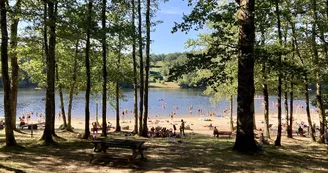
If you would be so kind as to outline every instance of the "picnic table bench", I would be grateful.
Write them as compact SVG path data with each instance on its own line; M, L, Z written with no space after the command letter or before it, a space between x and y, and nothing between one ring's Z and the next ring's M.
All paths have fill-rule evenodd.
M23 129L26 128L30 130L35 129L35 130L38 129L39 125L40 127L45 125L45 123L43 122L41 123L33 123L29 124L27 123L23 125L17 125L17 128Z
M219 136L222 135L220 136L224 135L229 136L227 137L231 138L232 132L233 131L219 131L218 135L219 133Z
M90 143L94 144L93 152L90 156L90 160L89 163L91 163L94 158L94 155L100 153L106 153L106 150L109 148L120 148L131 149L132 151L132 155L131 157L133 162L136 158L138 154L139 155L140 153L141 159L145 159L143 152L143 151L147 149L147 147L143 145L146 142L144 141L133 140L115 139L106 139L104 140L95 140Z

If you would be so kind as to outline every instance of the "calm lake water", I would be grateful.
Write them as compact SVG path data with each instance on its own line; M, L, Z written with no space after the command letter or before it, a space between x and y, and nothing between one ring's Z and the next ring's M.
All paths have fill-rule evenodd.
M202 90L190 89L173 89L151 88L149 90L149 111L150 117L160 116L163 117L167 117L174 111L174 107L177 107L176 114L178 116L185 115L189 115L189 108L191 104L193 107L193 115L198 115L197 110L201 109L206 116L207 111L215 112L218 116L222 114L224 109L229 107L229 100L222 100L215 105L211 104L209 97L202 94ZM35 113L45 113L45 90L25 89L19 89L17 111L17 117L23 112L26 113L31 111ZM81 92L77 95L74 95L73 106L73 118L84 118L85 92ZM120 101L120 113L125 109L129 110L129 113L124 117L132 117L133 105L133 89L124 89L124 99ZM98 110L98 115L101 115L101 95L97 96L91 96L90 105L90 109L91 119L96 117L96 100L99 99ZM301 100L295 100L294 105L294 111L305 113L305 101ZM255 99L255 107L256 113L263 113L263 99ZM275 105L277 101L276 97L270 97L270 114L274 113L278 110ZM115 118L115 109L108 102L108 111L107 118ZM0 91L0 115L4 115L3 96L3 91ZM59 95L56 93L56 115L60 110ZM66 92L64 96L65 109L67 114L68 98L68 93ZM236 99L234 102L234 112L236 112ZM314 107L310 108L314 110Z

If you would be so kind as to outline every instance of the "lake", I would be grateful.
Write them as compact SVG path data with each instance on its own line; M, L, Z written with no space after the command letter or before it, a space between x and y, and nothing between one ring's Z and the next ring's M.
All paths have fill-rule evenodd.
M193 115L198 115L197 110L201 108L206 116L207 111L215 112L218 116L222 114L224 109L229 107L229 100L222 100L216 104L211 104L209 97L202 94L202 90L194 89L183 89L153 88L149 88L149 113L150 117L160 116L162 117L169 116L173 111L176 106L176 116L185 115L189 115L189 108L191 104L193 107ZM26 113L31 111L35 113L45 113L45 90L25 89L19 89L18 97L17 114L18 117L22 112ZM74 95L72 114L73 118L84 118L85 92L81 92L77 95ZM124 99L120 101L120 114L125 109L129 110L129 113L125 116L131 117L133 109L133 89L123 89ZM91 119L95 118L96 113L97 98L99 102L98 107L98 115L101 115L102 110L101 99L101 95L97 96L91 96L90 103L90 111ZM294 105L294 111L297 112L305 113L305 100L295 100ZM257 96L255 100L255 109L256 113L263 113L263 101L260 96ZM270 114L274 113L278 110L275 105L277 101L276 97L270 97ZM108 102L108 118L115 118L115 109ZM0 91L0 115L4 115L3 95L3 91ZM60 110L59 94L56 93L56 115ZM65 91L64 96L65 109L67 114L68 97L68 93ZM236 100L234 100L234 112L236 112ZM311 106L311 110L315 108ZM109 101L113 103L113 100Z

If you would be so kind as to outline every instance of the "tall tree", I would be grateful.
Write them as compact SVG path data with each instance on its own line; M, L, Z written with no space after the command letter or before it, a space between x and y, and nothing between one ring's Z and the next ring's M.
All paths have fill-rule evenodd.
M309 93L309 84L308 73L305 73L303 77L305 78L303 79L304 85L304 91L306 106L306 112L309 125L310 124L312 124L311 116L310 112ZM297 37L295 24L294 22L290 22L292 31L293 43L294 44L297 57L299 58L303 67L306 66L306 65L301 54L299 46ZM311 140L314 141L315 141L315 137L313 133L312 134L313 129L313 126L309 127L312 129L310 132ZM290 123L290 134L292 133L292 123ZM292 117L290 117L290 121L292 122L293 121ZM308 37L307 31L306 33L306 37ZM295 19L296 17L296 13L294 15ZM303 56L307 57L307 54ZM288 21L292 21L294 20L290 20ZM290 136L292 137L292 135L289 135Z
M87 33L86 44L85 63L87 79L86 91L85 98L85 132L83 138L84 139L88 139L88 138L90 135L89 123L90 119L90 115L89 106L90 99L91 81L90 60L90 36L91 32L92 14L93 0L89 0L88 5L88 9L87 24L88 22L87 28L86 35Z
M269 102L268 85L268 81L267 62L263 61L261 65L261 71L263 80L262 85L263 95L264 101L263 99L264 104L264 108L265 130L265 136L268 138L270 138L269 119ZM261 27L260 31L261 33L261 46L265 46L265 41L264 28ZM266 59L268 58L266 57L265 57Z
M142 134L142 130L143 126L142 127L143 117L143 103L144 97L143 99L144 85L144 78L143 53L143 48L142 29L142 17L141 0L138 0L138 33L139 51L139 56L140 68L139 66L140 72L140 86L139 91L140 95L139 104L139 133L140 137Z
M107 53L106 34L106 8L107 0L103 0L102 3L102 50L103 68L103 84L102 103L102 136L107 136L107 126L106 122L107 104L107 57Z
M316 100L320 118L320 134L323 135L324 133L324 126L325 118L322 101L321 92L321 74L320 76L321 65L319 61L319 57L316 40L317 34L316 28L318 20L317 17L317 1L315 0L311 0L312 6L313 19L312 26L312 32L311 41L313 57L314 62L315 66L315 70L316 86ZM312 126L312 124L309 124L309 126Z
M114 131L119 132L121 131L120 120L120 102L119 98L120 90L120 82L119 77L117 77L116 81L115 85L116 83L116 130ZM118 39L119 43L118 43L117 60L117 69L120 70L121 58L121 33L119 33Z
M67 124L65 110L64 99L63 92L63 88L61 83L59 79L60 79L58 71L58 64L56 64L56 79L59 84L58 84L59 89L60 101L60 105L61 111L63 122L63 129L66 129L67 128ZM56 60L59 61L59 59Z
M288 77L285 73L284 78L284 106L285 110L286 124L287 132L289 128L289 114L288 97ZM285 26L284 39L284 47L287 47L287 38L288 26L288 22L286 28ZM284 60L286 63L287 59L287 55L284 55Z
M230 95L230 127L231 131L234 131L233 120L233 95Z
M42 138L45 142L47 144L53 143L53 139L52 136L54 133L54 129L53 125L54 125L53 119L55 116L55 57L56 35L56 26L55 1L46 1L44 7L46 8L44 9L45 13L48 12L48 15L49 21L45 21L44 25L49 26L50 35L49 33L49 45L47 45L47 27L44 28L46 29L44 32L44 38L45 42L44 42L46 50L48 49L48 51L46 51L47 63L47 80L46 101L46 119L44 132Z
M148 93L149 75L150 56L150 27L151 23L150 22L150 0L147 0L146 3L146 60L145 73L145 77L144 96L144 110L143 121L142 136L147 137L148 135L148 129L147 125L148 117Z
M6 146L13 146L17 145L16 142L13 131L12 120L12 113L13 113L11 108L12 106L11 89L9 76L8 67L8 41L7 20L7 10L5 2L5 0L0 0L1 20L1 62L2 74L2 78L4 89L4 102L5 122L6 144Z
M134 129L135 133L138 133L138 96L138 89L137 84L138 86L137 79L137 69L136 52L136 35L135 18L135 0L131 0L132 2L132 50L133 66L133 70L134 76L133 74L134 86L134 110L135 124Z
M68 114L68 119L67 130L69 131L73 131L71 121L72 113L73 97L75 89L75 87L77 79L77 62L78 54L79 38L76 42L75 48L74 63L72 79L69 93L69 97Z
M18 39L17 35L19 20L20 20L21 4L22 0L17 0L13 8L12 9L13 13L10 17L11 22L10 29L10 47L11 51L10 51L9 55L11 62L11 68L12 74L11 78L12 78L11 94L12 104L11 102L12 108L11 106L12 112L12 127L15 131L16 127L16 124L17 106L18 83L19 75L19 66L17 60L17 51Z
M253 121L254 111L252 107L254 102L254 57L253 53L255 38L254 15L254 10L255 0L236 0L239 6L239 10L237 16L239 27L239 41L238 46L239 46L238 69L238 85L237 108L237 132L236 141L233 149L238 151L251 152L259 150L254 139L254 134L253 129L254 123Z
M282 88L282 77L280 70L278 73L278 128L277 137L275 141L275 146L281 146L281 133L282 129L281 124L281 116L282 110L281 106ZM281 26L280 15L279 4L280 0L275 0L275 10L277 19L278 37L279 45L282 46L282 39ZM281 56L281 51L279 54L279 65L280 67L282 63Z

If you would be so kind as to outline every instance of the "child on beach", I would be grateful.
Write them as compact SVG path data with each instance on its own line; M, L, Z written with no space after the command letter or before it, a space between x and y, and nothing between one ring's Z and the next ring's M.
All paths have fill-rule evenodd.
M218 138L219 136L219 132L217 128L215 127L214 126L213 135L213 136Z

